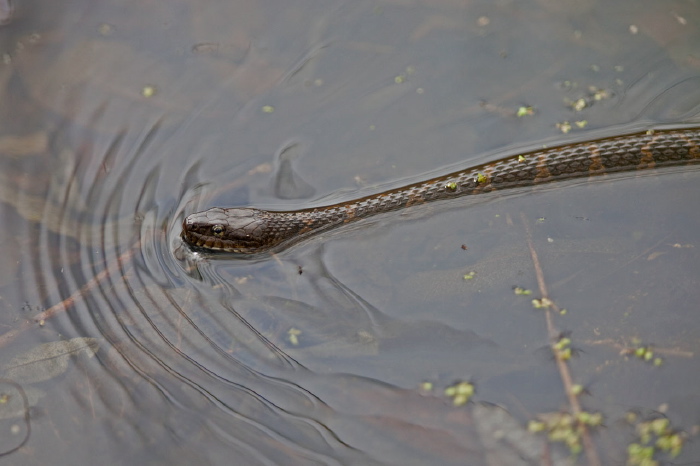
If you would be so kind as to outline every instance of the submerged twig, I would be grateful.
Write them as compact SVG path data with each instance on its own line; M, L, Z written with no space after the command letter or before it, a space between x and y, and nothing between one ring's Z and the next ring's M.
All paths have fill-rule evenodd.
M555 326L552 317L552 310L559 312L560 310L556 304L550 299L541 265L533 242L530 228L525 215L521 213L521 220L525 230L529 249L535 271L541 298L544 302L546 300L551 304L544 309L548 335L557 366L566 394L572 414L577 418L582 412L581 406L575 390L569 367L561 352L555 346L557 340L560 333ZM594 446L588 429L585 424L580 423L582 439L586 456L590 466L600 466L601 464L597 451Z
M123 263L129 259L134 253L141 241L138 241L125 252L118 256L113 264L109 265L67 298L33 317L32 319L25 320L15 329L0 335L0 348L1 348L13 341L16 337L28 330L34 328L36 324L43 325L45 321L62 312L68 311L74 304L90 290L96 286L106 278L113 272L115 268L121 269Z

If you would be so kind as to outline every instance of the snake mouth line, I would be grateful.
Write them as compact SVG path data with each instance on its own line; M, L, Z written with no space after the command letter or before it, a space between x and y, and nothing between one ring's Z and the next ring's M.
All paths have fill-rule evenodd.
M184 220L181 236L182 240L195 250L203 252L217 252L237 254L254 254L260 245L253 243L249 243L239 240L237 242L209 234L200 233L195 230L191 223L188 223L188 219Z

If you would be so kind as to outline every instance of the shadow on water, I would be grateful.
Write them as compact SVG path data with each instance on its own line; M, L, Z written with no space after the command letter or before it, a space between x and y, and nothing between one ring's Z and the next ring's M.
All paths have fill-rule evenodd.
M699 195L697 166L571 181L421 206L341 228L276 255L248 261L191 252L179 238L184 216L215 205L292 209L337 202L549 144L592 139L658 126L697 122L700 111L700 9L687 2L555 2L539 1L507 6L492 2L370 2L176 1L160 4L77 0L61 4L38 0L0 3L0 163L1 239L5 248L0 267L0 461L27 464L125 463L348 464L631 464L645 453L686 463L698 457L697 339ZM547 311L532 307L544 284L553 303ZM628 458L656 441L684 443L678 452L658 446Z

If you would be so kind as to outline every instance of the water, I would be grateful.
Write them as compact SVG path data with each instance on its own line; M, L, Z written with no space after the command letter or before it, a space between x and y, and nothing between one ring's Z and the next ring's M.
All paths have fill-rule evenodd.
M432 205L363 222L297 246L273 258L251 261L191 257L178 238L184 215L212 206L305 207L349 199L380 187L400 185L545 144L596 138L662 124L696 121L700 112L698 6L687 2L470 2L205 2L175 1L157 5L102 1L62 3L39 1L0 5L2 47L0 125L2 244L6 245L0 267L2 393L14 403L0 417L2 463L75 464L101 458L105 463L248 464L481 464L517 464L508 451L537 464L541 445L534 436L534 456L504 438L494 444L489 426L528 439L523 426L539 414L568 409L558 370L550 357L544 314L529 302L539 294L525 231L530 228L551 298L570 312L554 320L580 354L570 363L574 381L587 387L584 409L605 414L606 434L592 436L603 463L623 462L635 430L621 421L630 409L645 419L663 410L675 428L693 434L700 412L697 394L698 213L700 171L692 168L571 182ZM475 403L455 408L442 391L458 380L476 384ZM654 345L660 368L620 352L638 342ZM688 443L677 462L698 458L697 442ZM534 115L514 116L520 106L533 106ZM513 294L514 285L534 291L532 297ZM574 129L565 135L555 126L567 120ZM507 412L483 407L479 402L499 403Z

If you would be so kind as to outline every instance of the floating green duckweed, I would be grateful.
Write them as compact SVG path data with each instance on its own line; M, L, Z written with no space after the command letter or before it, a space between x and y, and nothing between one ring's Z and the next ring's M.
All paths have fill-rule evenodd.
M574 384L571 388L571 394L575 396L578 396L583 393L585 389L584 388L582 385L578 384Z
M656 457L660 455L667 455L673 458L677 457L681 452L687 436L685 432L677 431L673 429L669 420L665 417L662 417L638 423L636 426L637 441L632 443L628 447L628 457L627 464L634 466L654 466L660 464ZM633 422L636 420L636 415L630 416L628 414L627 419Z
M534 114L534 110L533 107L529 106L523 106L519 107L516 113L516 116L519 117L529 116Z
M287 332L289 341L292 345L297 346L299 343L298 336L302 333L301 330L294 328L290 328Z
M561 337L557 342L552 345L552 349L558 357L562 360L566 361L570 359L573 354L573 351L571 347L571 339L567 337Z
M473 384L469 382L462 381L455 384L446 388L444 392L445 396L452 398L454 406L461 406L467 403L474 394L475 392L475 388Z
M561 337L553 346L553 348L557 350L561 350L566 348L570 346L571 344L571 339L567 337Z
M450 191L456 191L457 187L457 183L453 181L446 183L445 188Z
M565 121L561 123L557 123L556 126L562 133L566 134L570 132L572 128L571 124L567 121Z
M571 107L576 111L581 111L585 108L587 107L587 101L583 98L581 98L577 100L573 102L572 101Z
M543 308L547 308L551 306L553 304L552 301L547 298L543 298L541 299L533 299L532 302L533 307L537 309Z
M649 362L656 366L659 366L663 364L663 359L660 357L656 357L653 350L651 346L639 346L633 350L634 356L646 362Z
M154 96L156 93L156 88L155 86L147 85L142 88L142 93L143 97L149 98Z
M532 291L528 289L526 289L519 287L516 286L514 289L514 293L517 295L531 295L532 293Z
M604 419L603 414L599 412L592 413L585 411L581 411L576 417L579 423L592 427L597 427L602 425Z
M583 411L574 416L570 413L562 412L546 413L538 416L538 419L532 420L528 423L528 431L535 433L546 433L549 441L553 442L564 443L572 454L576 455L580 453L582 449L582 442L581 438L584 431L587 427L595 428L603 424L604 418L602 414L597 412L593 413Z

